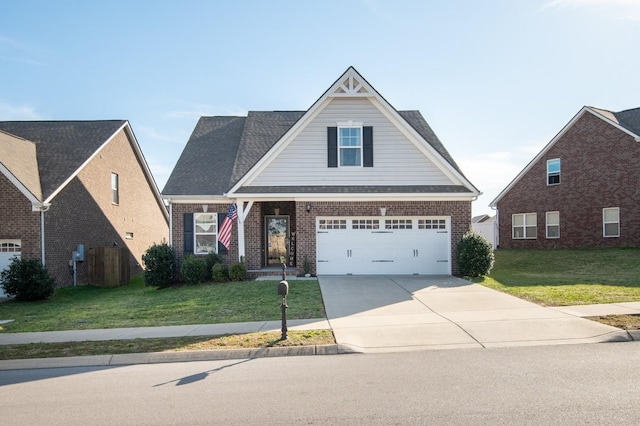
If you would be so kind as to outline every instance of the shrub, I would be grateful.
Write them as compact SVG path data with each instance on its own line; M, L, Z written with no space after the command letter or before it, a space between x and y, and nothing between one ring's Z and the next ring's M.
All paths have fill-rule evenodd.
M15 297L16 300L29 301L45 300L51 297L55 290L55 281L49 276L48 272L38 259L14 258L8 268L0 272L0 283L7 295Z
M142 257L145 269L143 274L145 285L161 288L165 288L169 287L173 284L176 268L176 260L173 248L165 243L160 244L155 244L149 248Z
M246 266L242 263L235 263L230 266L229 271L229 278L233 281L243 281L246 279L247 275Z
M494 255L492 246L485 238L478 234L473 232L466 232L458 245L458 266L460 275L464 276L475 277L488 274L494 263Z
M206 275L205 279L207 280L211 280L212 278L212 269L215 264L219 264L222 263L222 259L220 255L213 251L208 253L209 254L205 257L206 267Z
M182 276L186 283L191 284L197 284L203 282L206 278L207 273L206 262L205 260L192 255L190 255L185 257L182 261L181 269L180 271Z
M220 263L216 264L212 267L212 280L215 282L224 282L228 281L229 277L227 268L224 264Z

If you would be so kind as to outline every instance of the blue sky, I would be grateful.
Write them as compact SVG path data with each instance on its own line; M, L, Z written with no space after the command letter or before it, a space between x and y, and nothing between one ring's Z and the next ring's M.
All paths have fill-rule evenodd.
M488 204L585 104L615 111L640 107L640 0L443 0L205 1L119 1L4 1L0 15L0 120L64 120L125 119L129 120L161 191L196 123L201 115L244 115L249 110L306 110L352 64L396 109L419 109L468 177L484 194L473 204L473 214L492 213Z

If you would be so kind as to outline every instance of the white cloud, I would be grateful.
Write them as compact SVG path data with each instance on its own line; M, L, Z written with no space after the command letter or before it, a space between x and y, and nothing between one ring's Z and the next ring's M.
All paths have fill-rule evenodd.
M28 105L11 105L0 101L0 120L6 120L4 121L15 120L42 120L46 118L37 112L34 108Z

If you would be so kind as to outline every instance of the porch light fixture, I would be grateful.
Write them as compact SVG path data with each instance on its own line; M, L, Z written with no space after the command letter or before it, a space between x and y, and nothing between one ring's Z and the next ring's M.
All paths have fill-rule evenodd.
M305 206L306 211L309 212L310 212L311 208L311 205L308 201Z
M380 214L381 216L385 216L386 214L386 207L382 206L384 207L380 207Z
M208 205L202 205L202 209L205 214L208 210Z

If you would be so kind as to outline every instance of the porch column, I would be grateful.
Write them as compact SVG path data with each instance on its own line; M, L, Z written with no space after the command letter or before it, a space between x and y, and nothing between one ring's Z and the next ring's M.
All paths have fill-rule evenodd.
M249 201L245 207L245 200L237 200L236 204L237 208L238 220L238 259L242 261L245 257L245 231L244 224L245 220L251 209L253 205L253 201Z

